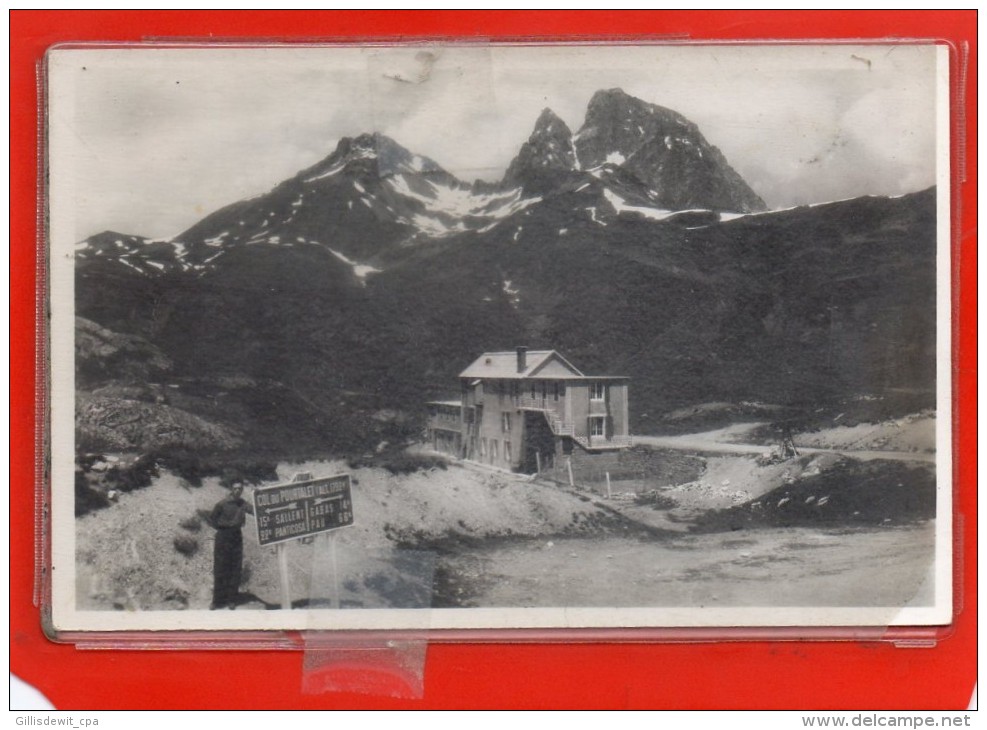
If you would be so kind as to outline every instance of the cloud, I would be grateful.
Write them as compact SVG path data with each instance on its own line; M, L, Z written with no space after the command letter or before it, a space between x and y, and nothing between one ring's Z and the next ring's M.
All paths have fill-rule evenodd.
M429 156L462 179L498 179L532 129L541 109L549 106L576 131L594 91L617 86L649 102L672 108L690 118L772 207L871 194L895 194L931 185L935 163L934 47L765 46L760 48L728 46L416 47L404 48L317 48L208 51L79 51L66 66L76 92L63 121L72 146L71 174L79 194L76 213L80 238L106 228L159 236L174 235L218 207L264 191L329 154L341 137L379 130L415 152Z

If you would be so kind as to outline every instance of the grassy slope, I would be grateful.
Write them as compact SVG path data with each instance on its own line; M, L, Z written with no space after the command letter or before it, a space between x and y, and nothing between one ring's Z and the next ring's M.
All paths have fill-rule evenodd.
M470 234L394 252L385 269L361 286L346 266L320 247L254 245L225 255L216 273L175 283L120 282L106 288L97 268L79 272L79 311L107 326L146 337L173 362L172 376L212 393L172 393L192 411L241 432L248 447L290 453L372 448L382 440L416 435L415 421L384 423L376 416L383 408L417 414L424 400L457 391L457 372L481 351L522 345L557 348L586 372L631 376L631 430L652 430L660 413L683 405L714 401L751 401L820 408L866 392L892 400L907 393L909 413L930 404L934 375L934 195L932 191L896 200L866 199L695 228L612 216L605 227L594 222L575 192L551 198L485 234ZM128 377L121 371L98 373L83 389ZM221 383L240 376L259 384L251 389L226 389ZM504 290L506 280L520 292L515 303Z

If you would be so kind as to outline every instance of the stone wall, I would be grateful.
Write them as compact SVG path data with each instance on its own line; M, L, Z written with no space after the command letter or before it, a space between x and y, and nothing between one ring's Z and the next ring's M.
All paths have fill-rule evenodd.
M705 471L706 463L704 458L676 451L654 449L642 447L600 452L589 452L574 444L571 454L564 454L561 449L556 453L553 467L543 471L542 475L562 483L569 483L567 462L571 463L573 479L576 485L595 489L605 484L607 472L614 488L626 491L644 491L658 487L681 484L697 480Z

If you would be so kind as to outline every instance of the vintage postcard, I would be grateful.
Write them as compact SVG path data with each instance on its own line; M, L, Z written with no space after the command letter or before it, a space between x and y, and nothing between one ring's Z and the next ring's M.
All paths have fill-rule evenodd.
M943 625L952 618L948 50L933 44L890 44L63 47L47 55L47 188L50 311L51 619L54 632L228 629L500 629Z

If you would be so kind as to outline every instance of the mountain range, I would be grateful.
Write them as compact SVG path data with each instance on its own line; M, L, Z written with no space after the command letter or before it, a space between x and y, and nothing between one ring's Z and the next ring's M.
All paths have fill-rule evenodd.
M905 392L932 395L935 375L935 190L892 198L874 197L768 212L763 202L693 124L679 114L612 89L595 93L577 133L547 108L499 182L463 182L432 161L377 133L341 139L328 157L259 196L221 208L169 241L106 231L76 246L77 348L79 414L93 413L92 403L118 410L122 422L134 408L168 410L178 441L274 449L357 448L413 431L425 400L457 392L456 374L480 352L523 346L558 349L586 372L631 376L632 430L649 430L672 408L712 401L808 404ZM170 440L147 436L161 423L128 434L82 414L78 427L85 447L161 446Z

